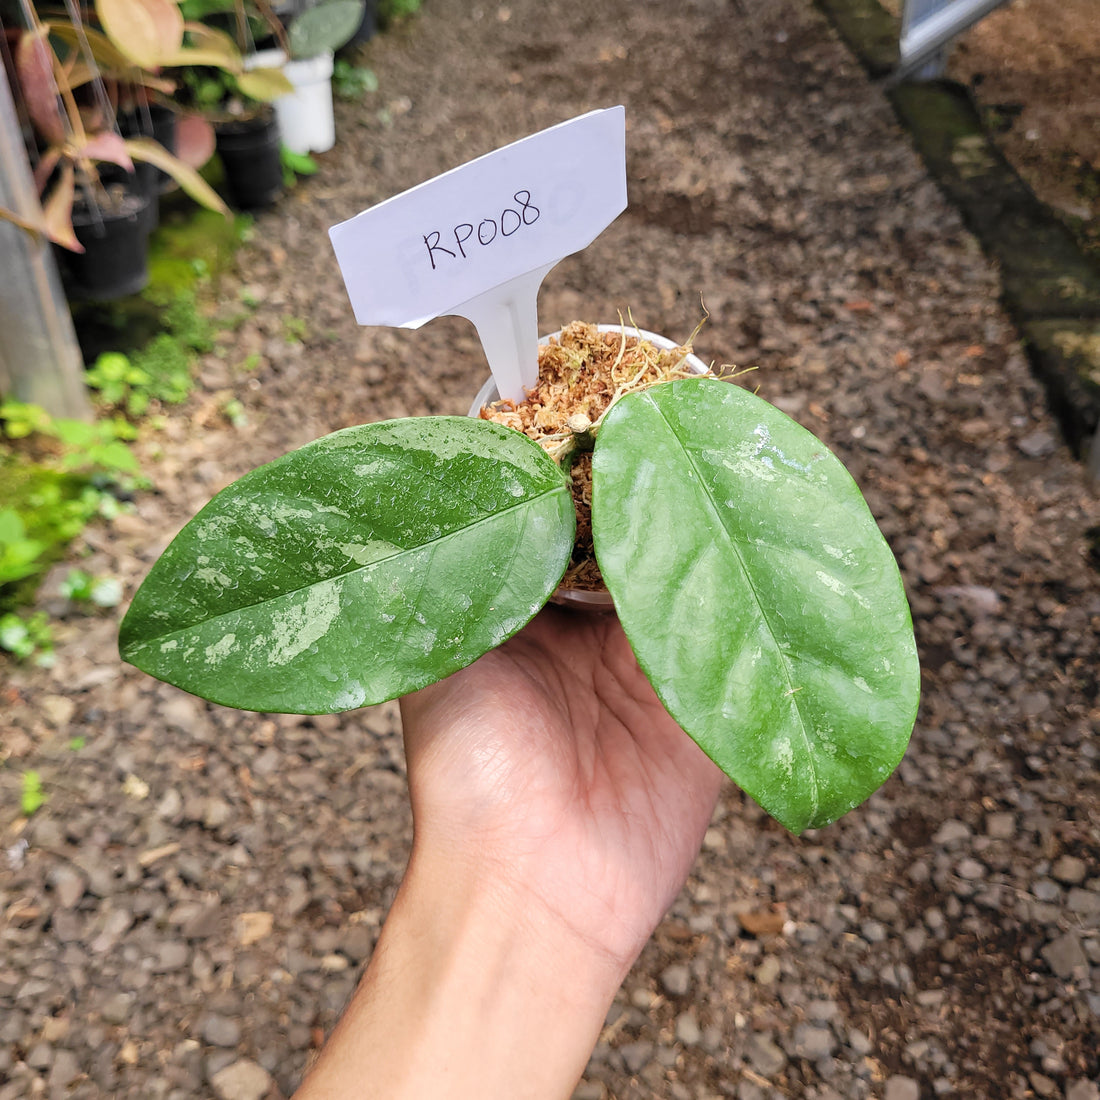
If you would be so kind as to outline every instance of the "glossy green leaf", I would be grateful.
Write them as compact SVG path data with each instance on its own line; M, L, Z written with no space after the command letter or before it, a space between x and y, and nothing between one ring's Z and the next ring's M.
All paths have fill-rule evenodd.
M322 438L247 475L218 494L179 534L145 579L120 629L121 656L156 677L217 702L252 710L323 714L379 702L422 687L464 667L522 627L548 599L565 569L571 550L576 519L562 472L534 443L510 429L470 418L436 417L392 421L350 428Z
M767 402L727 382L695 379L666 384L624 398L610 411L597 436L593 480L593 525L596 557L638 659L670 713L735 782L792 832L828 824L871 794L888 777L905 751L919 700L919 671L909 610L895 560L851 476L819 440Z

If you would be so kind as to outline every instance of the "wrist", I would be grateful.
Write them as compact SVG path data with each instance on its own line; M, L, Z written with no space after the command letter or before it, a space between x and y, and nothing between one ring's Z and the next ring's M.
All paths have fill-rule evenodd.
M579 934L493 865L418 843L363 983L300 1096L311 1097L351 1096L409 1100L413 1098L566 1100L582 1074L610 1004L629 965Z

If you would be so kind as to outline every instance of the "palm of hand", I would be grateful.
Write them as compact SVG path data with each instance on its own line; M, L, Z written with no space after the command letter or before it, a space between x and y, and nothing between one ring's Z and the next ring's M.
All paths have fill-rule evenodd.
M639 668L615 616L570 614L548 608L515 637L456 675L401 700L417 839L430 838L451 846L457 855L496 866L509 883L617 958L633 959L686 879L714 806L721 779L720 772L670 718Z

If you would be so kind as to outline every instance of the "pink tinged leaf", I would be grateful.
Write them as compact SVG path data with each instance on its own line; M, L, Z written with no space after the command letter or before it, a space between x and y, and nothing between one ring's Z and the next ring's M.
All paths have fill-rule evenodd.
M131 174L135 169L123 138L115 132L101 132L89 138L79 150L80 155L96 161L105 161L118 165Z
M72 222L72 211L75 193L74 171L71 163L66 162L62 167L59 180L44 204L45 226L47 234L52 241L65 248L83 254L84 248L76 238Z
M30 118L41 135L51 144L61 144L66 138L66 126L57 101L58 92L52 65L52 53L46 39L46 29L41 27L36 30L26 31L20 38L15 55L15 67L19 83Z
M62 156L62 149L56 145L44 151L34 172L34 182L40 194L43 192L51 174Z
M136 64L148 68L157 67L180 49L183 37L183 18L178 5L174 0L96 0L95 9L105 32L114 45Z
M181 116L177 123L177 156L183 163L196 170L201 169L215 153L215 135L212 125L206 120L197 116Z
M172 177L191 198L207 208L228 216L229 212L224 202L197 172L156 142L147 138L138 138L125 141L126 148L134 160L149 163L160 169Z

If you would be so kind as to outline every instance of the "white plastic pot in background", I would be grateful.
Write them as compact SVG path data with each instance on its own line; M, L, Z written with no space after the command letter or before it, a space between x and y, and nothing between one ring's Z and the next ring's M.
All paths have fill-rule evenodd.
M310 58L289 60L281 50L265 50L252 55L246 60L250 67L280 67L296 91L274 101L283 143L292 153L301 154L327 152L335 143L334 113L331 81L334 59L331 51Z

